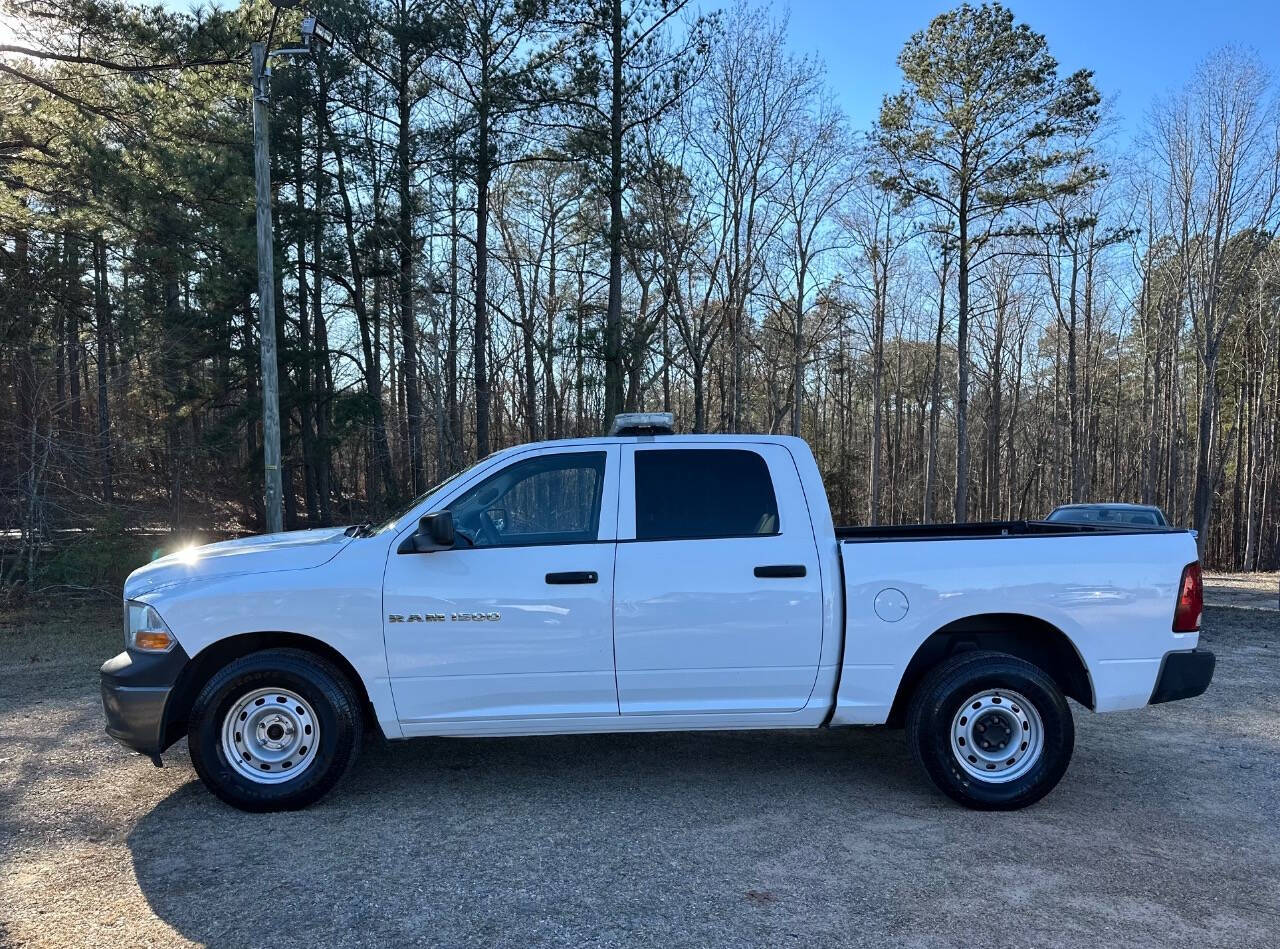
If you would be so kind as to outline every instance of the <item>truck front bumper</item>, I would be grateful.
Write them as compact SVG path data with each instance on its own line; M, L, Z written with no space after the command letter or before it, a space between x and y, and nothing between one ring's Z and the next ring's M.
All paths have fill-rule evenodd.
M1149 702L1154 704L1200 696L1205 692L1212 678L1216 662L1214 653L1202 650L1167 653L1162 661L1160 671Z
M157 654L127 650L107 661L101 668L101 688L107 733L126 746L158 761L158 756L168 744L165 733L165 713L168 700L180 673L190 660L181 647L176 645L170 652Z

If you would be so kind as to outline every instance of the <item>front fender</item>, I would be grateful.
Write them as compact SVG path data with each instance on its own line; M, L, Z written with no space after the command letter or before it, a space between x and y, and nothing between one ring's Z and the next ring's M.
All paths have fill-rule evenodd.
M401 737L391 693L382 628L382 583L387 537L362 538L320 567L220 577L187 583L145 598L161 615L183 649L195 661L212 646L233 637L250 634L285 633L319 641L343 656L355 671L371 701L380 726L388 737Z

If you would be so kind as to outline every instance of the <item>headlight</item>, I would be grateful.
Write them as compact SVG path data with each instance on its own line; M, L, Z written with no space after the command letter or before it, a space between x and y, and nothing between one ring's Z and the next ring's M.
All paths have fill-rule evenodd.
M126 648L152 652L167 652L176 645L176 640L154 608L147 604L137 601L126 601L124 611Z

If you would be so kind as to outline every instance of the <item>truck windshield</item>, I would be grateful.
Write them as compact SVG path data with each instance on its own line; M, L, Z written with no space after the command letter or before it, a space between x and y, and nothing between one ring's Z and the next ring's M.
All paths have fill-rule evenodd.
M429 497L454 481L470 470L473 466L463 469L435 485L429 488L387 519L363 531L361 536L374 536L393 528L397 522Z

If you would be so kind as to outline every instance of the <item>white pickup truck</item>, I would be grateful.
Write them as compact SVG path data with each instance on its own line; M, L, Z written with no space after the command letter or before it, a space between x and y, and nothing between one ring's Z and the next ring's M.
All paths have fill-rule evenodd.
M1013 809L1041 799L1064 775L1074 747L1074 726L1066 696L1099 713L1199 695L1213 676L1214 655L1197 649L1202 597L1196 546L1188 532L1025 522L840 529L834 526L817 465L805 442L786 436L672 436L661 419L621 417L615 436L525 445L498 452L431 490L380 525L302 531L223 542L168 555L134 572L124 586L126 650L101 667L107 732L153 759L186 734L196 772L217 796L245 810L305 807L331 789L354 760L364 731L376 727L388 738L902 725L915 758L938 789L970 808Z

